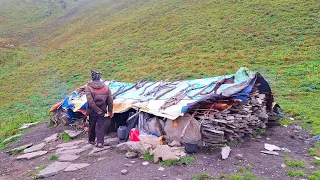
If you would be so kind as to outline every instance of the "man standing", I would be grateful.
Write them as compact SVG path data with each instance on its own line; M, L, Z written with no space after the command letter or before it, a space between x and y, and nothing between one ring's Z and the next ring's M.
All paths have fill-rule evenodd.
M86 96L87 100L87 108L86 115L89 116L89 144L95 144L95 139L97 135L97 148L98 147L102 148L104 145L104 141L105 123L107 123L107 127L111 124L111 119L113 116L113 99L112 94L108 86L104 84L101 80L101 73L93 70L91 70L92 81L88 83L85 89ZM108 109L109 118L104 117L104 116ZM96 133L96 124L97 126L97 134Z

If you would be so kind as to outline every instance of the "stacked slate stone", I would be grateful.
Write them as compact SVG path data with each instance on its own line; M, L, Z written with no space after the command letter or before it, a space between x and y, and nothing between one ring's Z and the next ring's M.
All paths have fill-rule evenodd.
M218 146L229 141L240 140L246 136L255 134L259 128L266 128L266 124L268 121L268 116L266 108L265 94L260 94L255 86L244 104L239 103L231 106L227 109L220 111L213 111L204 115L198 115L196 118L200 121L202 126L201 130L202 138L205 146Z

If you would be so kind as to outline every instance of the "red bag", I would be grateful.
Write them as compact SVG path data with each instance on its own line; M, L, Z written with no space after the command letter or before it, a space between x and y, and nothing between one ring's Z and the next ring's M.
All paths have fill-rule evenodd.
M129 133L129 137L131 141L140 141L138 137L140 134L139 130L135 128L131 129Z

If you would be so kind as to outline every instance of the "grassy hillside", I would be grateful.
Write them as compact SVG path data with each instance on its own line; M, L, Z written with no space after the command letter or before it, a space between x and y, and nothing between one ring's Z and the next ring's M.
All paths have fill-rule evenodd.
M143 78L165 79L169 76L184 78L198 78L233 73L240 67L244 66L262 73L270 82L277 100L287 113L302 121L314 134L320 134L319 96L320 92L320 37L320 4L318 0L303 1L298 0L274 1L252 0L248 1L228 0L223 1L213 0L165 0L161 1L141 0L72 0L46 1L0 0L0 97L2 104L0 108L0 138L16 133L15 129L25 122L49 119L46 112L50 106L64 98L67 93L90 80L89 69L96 69L102 72L105 79L133 82ZM16 46L6 47L12 43Z

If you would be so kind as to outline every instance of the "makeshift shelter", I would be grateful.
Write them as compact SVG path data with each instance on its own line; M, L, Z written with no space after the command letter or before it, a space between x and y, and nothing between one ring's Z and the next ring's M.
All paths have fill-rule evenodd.
M136 119L133 125L140 129L140 133L152 134L160 136L165 134L167 138L182 142L195 142L200 140L205 145L217 145L232 140L240 139L247 135L253 134L258 128L265 128L268 121L269 114L273 112L272 108L273 98L269 84L265 80L259 73L250 71L246 68L240 68L235 74L191 80L179 80L171 82L167 80L154 82L144 81L140 81L136 83L131 83L112 81L104 81L109 86L114 98L114 113L118 123L116 126L124 125L135 117ZM84 117L87 102L83 86L76 90L63 101L53 106L50 111L55 113L53 120L57 121L58 118L71 119ZM129 118L129 112L132 113Z

